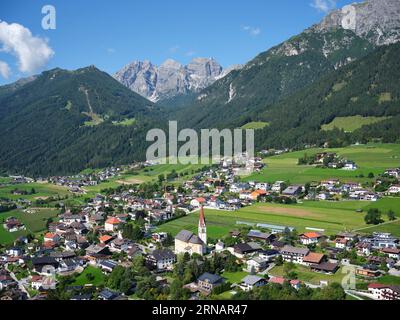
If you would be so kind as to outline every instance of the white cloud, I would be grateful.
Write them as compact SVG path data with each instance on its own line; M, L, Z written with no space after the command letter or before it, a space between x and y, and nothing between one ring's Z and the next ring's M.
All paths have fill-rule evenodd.
M0 21L0 43L2 46L2 51L10 53L17 57L19 71L26 73L33 73L47 64L54 54L54 52L48 44L47 40L33 36L29 29L17 23L8 24L6 21Z
M310 5L317 10L322 12L327 13L332 10L336 8L337 0L313 0L313 1Z
M261 29L257 27L247 26L242 26L242 30L247 32L248 33L252 36L257 36L261 33Z
M116 50L113 48L107 48L107 52L108 54L112 54L116 53Z
M7 63L6 63L2 61L0 61L0 74L3 78L8 79L8 78L10 74L10 69Z

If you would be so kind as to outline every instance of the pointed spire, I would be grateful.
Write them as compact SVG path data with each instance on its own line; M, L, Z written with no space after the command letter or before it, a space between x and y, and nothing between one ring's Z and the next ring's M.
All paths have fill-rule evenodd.
M204 212L204 208L205 207L201 206L200 211L199 226L204 227L206 226L206 224Z

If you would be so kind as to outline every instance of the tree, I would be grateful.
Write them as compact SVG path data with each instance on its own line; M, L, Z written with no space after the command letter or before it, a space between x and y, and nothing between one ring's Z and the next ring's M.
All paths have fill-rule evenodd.
M176 279L171 283L170 290L170 299L173 300L187 300L189 297L189 290L185 288L183 288L183 284L181 280L177 279Z
M389 210L387 213L387 218L388 216L389 221L392 221L396 220L396 216L394 211L393 210Z
M377 209L372 208L370 209L369 209L364 219L366 223L366 224L370 224L377 225L381 223L382 223L381 212Z

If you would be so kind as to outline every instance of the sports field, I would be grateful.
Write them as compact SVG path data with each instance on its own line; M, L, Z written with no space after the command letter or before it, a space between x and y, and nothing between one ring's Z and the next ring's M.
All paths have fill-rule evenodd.
M338 178L344 182L349 181L359 182L372 181L366 177L372 172L375 175L382 174L386 169L394 167L400 167L400 144L367 144L369 145L353 146L345 148L329 149L311 149L289 153L277 156L267 158L263 161L268 165L259 173L252 174L244 179L246 181L252 181L273 182L279 180L289 181L292 183L297 183L301 184L313 181L319 181L331 178ZM302 157L306 154L311 155L319 152L335 152L346 159L354 161L357 165L358 169L354 171L349 171L333 169L328 169L316 168L315 166L297 165L298 159ZM364 177L359 176L364 175Z

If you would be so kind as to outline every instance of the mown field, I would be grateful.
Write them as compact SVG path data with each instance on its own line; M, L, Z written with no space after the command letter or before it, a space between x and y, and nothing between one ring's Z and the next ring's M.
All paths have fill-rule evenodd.
M334 275L328 275L311 271L306 266L296 265L294 270L297 274L297 279L304 282L315 285L319 285L321 281L328 281L328 283L338 283L340 284L346 273L342 273L341 267ZM284 271L283 266L275 266L269 273L274 276L281 277L286 275Z
M345 148L329 149L311 149L289 153L277 156L267 158L263 161L268 165L263 169L261 173L256 173L243 179L246 181L258 181L273 182L279 180L289 181L293 183L301 184L313 181L319 181L331 178L337 178L344 182L349 181L361 182L370 181L367 177L371 171L375 175L382 174L387 168L400 167L400 144L368 144L370 145L353 146ZM354 171L316 168L315 166L297 165L298 159L304 156L304 154L312 155L320 152L335 152L345 158L356 162L358 169ZM364 177L359 176L364 175Z
M0 213L0 244L7 244L12 242L21 235L25 235L29 233L35 234L46 230L46 223L49 218L56 218L58 214L58 210L50 208L30 208L36 212L34 213L27 213L20 210L15 210L8 212ZM11 233L4 229L3 222L9 217L14 217L18 219L25 224L26 230L23 230L16 232Z
M322 126L321 129L325 131L333 130L335 128L342 129L347 132L352 132L362 127L362 126L372 124L383 121L388 119L388 117L370 117L354 116L350 116L348 117L337 117L330 123Z
M25 184L21 184L0 186L0 198L6 198L15 200L18 199L24 199L32 201L42 198L44 199L49 197L58 195L63 196L69 194L67 187L58 186L53 184L45 183L27 183ZM11 192L16 189L21 190L30 193L32 189L36 190L34 194L20 195L15 195ZM2 178L3 180L8 179L6 178Z
M391 199L390 203L382 202L382 207L380 202L373 203L369 202L350 201L346 202L315 202L307 201L301 204L291 205L267 204L256 204L252 206L241 209L235 212L231 212L215 210L205 210L208 235L214 239L219 239L225 237L232 230L239 227L237 222L262 223L295 227L299 232L303 232L310 228L324 229L327 235L335 234L342 231L346 231L358 229L369 228L359 232L366 233L370 233L381 227L370 227L365 224L364 219L365 213L369 208L395 207L397 202L397 208L396 213L400 218L400 199ZM197 233L198 214L194 213L184 217L170 222L159 227L161 231L171 232L174 236L180 231L184 229ZM397 221L384 226L389 229L395 234L400 234L400 229ZM355 212L360 209L364 210L364 212ZM386 219L385 214L382 218Z

